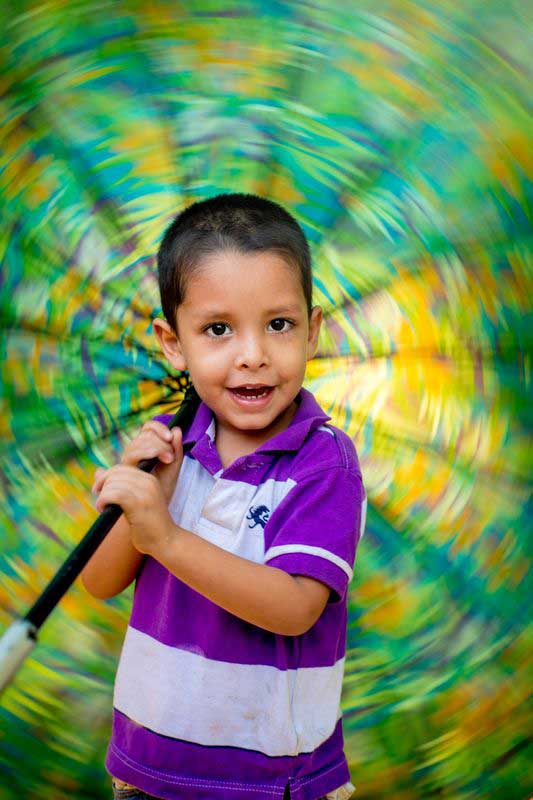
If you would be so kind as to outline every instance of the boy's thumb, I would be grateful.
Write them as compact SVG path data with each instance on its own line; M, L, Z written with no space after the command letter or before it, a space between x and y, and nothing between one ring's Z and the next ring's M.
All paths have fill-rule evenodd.
M159 462L155 468L157 474L166 497L170 500L180 471L184 456L181 444L181 431L178 427L173 430L174 457L172 461L167 463Z

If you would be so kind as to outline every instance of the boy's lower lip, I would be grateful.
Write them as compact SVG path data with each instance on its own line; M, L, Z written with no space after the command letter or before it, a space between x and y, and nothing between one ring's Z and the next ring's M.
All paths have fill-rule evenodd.
M233 389L228 389L235 403L239 406L245 408L260 408L266 405L269 401L275 387L270 387L266 393L256 399L237 394L237 391Z

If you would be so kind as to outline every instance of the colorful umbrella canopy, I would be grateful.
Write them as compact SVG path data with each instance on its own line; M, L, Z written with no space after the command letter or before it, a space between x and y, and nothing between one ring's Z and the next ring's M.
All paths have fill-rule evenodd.
M0 631L28 608L97 516L90 490L95 466L116 464L124 444L149 417L178 407L186 377L170 371L151 332L151 320L160 313L154 258L164 228L183 206L220 192L245 191L272 197L299 219L312 245L316 300L326 312L319 352L308 368L305 385L357 445L370 506L351 588L347 662L343 698L346 746L358 798L526 798L531 791L527 759L531 629L527 617L531 455L529 386L531 353L528 183L531 173L526 96L528 55L526 5L513 2L427 3L410 0L370 3L196 0L192 2L3 2L0 49L1 335L1 492ZM130 592L105 603L91 598L77 581L43 629L39 644L2 698L0 744L1 798L107 799L110 793L103 762L109 729L113 678L131 599Z

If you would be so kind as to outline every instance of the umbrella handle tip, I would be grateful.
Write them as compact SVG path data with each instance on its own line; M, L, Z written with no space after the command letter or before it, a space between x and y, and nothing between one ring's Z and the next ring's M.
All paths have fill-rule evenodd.
M34 647L37 641L36 635L38 630L32 623L25 619L20 619L11 624L6 630L0 639L0 694L12 679L24 660Z

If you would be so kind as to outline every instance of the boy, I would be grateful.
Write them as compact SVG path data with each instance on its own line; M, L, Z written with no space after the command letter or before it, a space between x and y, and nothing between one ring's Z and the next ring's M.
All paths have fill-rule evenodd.
M82 572L86 588L98 597L112 597L136 579L134 602L115 684L113 730L105 766L114 777L115 797L215 800L348 798L353 790L343 750L340 704L346 636L346 593L365 519L366 499L355 447L346 434L331 425L311 393L302 388L306 364L316 351L323 312L311 303L312 280L309 248L299 225L281 206L254 195L221 195L185 208L166 231L157 257L163 319L154 319L154 330L165 356L176 371L187 370L202 402L186 435L166 429L171 414L152 419L126 448L121 464L96 473L93 490L99 493L96 509L118 502L125 513ZM156 455L160 462L151 475L135 468L139 460Z

